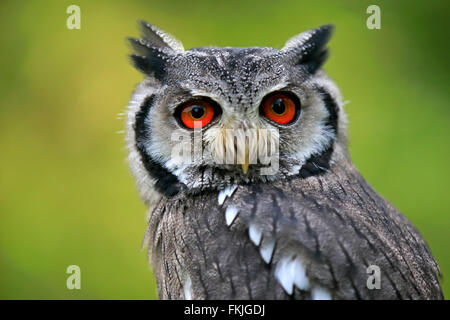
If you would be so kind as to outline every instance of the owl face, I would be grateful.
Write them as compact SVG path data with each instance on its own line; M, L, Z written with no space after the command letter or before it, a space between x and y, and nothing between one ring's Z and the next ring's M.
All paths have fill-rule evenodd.
M146 79L139 85L133 96L129 106L127 136L131 166L143 190L154 188L167 195L174 195L182 189L193 192L209 189L222 188L228 185L251 182L257 180L268 181L298 174L306 175L327 170L338 145L344 143L345 133L342 128L345 123L339 90L320 68L326 59L327 53L325 46L331 34L332 27L325 26L303 33L289 40L281 50L265 47L239 48L215 48L207 47L195 48L185 51L180 42L152 25L143 22L143 39L129 39L136 53L131 57L135 67L146 75Z

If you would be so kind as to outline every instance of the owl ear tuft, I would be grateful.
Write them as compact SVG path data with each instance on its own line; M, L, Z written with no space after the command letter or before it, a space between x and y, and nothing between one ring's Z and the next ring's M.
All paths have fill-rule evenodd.
M142 34L142 38L150 45L155 47L164 48L174 51L176 53L184 53L184 48L182 43L170 34L165 32L157 27L144 21L139 21L141 26Z
M184 51L183 45L175 38L156 27L144 21L140 21L142 32L142 39L130 38L126 39L129 41L134 52L130 57L135 68L146 75L154 77L159 80L162 80L166 72L167 63L171 58Z
M328 50L325 46L331 37L334 29L333 25L323 25L323 26L307 31L293 37L286 42L285 46L281 49L286 55L291 62L297 65L301 65L303 67L309 72L313 74L322 66L328 57Z

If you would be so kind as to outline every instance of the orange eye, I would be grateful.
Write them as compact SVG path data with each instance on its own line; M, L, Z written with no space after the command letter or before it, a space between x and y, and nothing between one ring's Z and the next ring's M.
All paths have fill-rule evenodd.
M187 128L194 129L197 124L199 128L203 127L211 122L213 118L215 113L215 109L211 103L205 100L193 100L181 106L180 113L179 118L180 116L181 121Z
M287 124L291 122L294 118L296 114L297 110L297 104L299 107L299 102L297 98L293 96L293 94L281 92L271 94L265 98L262 104L262 111L265 116L275 122L281 124Z

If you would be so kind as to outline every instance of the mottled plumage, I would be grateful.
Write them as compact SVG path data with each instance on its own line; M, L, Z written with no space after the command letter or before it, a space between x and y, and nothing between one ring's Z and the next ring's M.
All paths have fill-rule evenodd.
M348 154L346 138L346 119L339 90L320 68L327 58L326 44L331 34L332 27L325 26L303 33L289 40L281 50L270 48L196 48L185 51L181 43L152 25L143 22L143 39L130 39L135 53L132 57L135 67L147 76L137 88L130 103L127 122L127 140L130 164L143 200L149 208L149 223L144 242L148 247L161 299L443 299L442 292L438 281L439 269L422 237L406 218L372 189L355 168ZM266 175L261 173L267 166L259 162L241 167L235 164L213 163L203 154L193 162L183 162L171 151L178 144L191 147L195 132L183 126L179 118L179 106L193 99L207 99L221 108L211 123L202 128L201 147L218 153L227 142L226 129L233 129L239 138L255 130L276 129L264 141L264 145L277 141L277 172ZM287 95L296 103L296 116L287 124L281 124L264 117L261 106L267 97L280 92ZM367 288L367 266L378 265L381 273L381 289ZM173 139L173 132L180 132L181 140ZM249 142L247 152L256 146Z

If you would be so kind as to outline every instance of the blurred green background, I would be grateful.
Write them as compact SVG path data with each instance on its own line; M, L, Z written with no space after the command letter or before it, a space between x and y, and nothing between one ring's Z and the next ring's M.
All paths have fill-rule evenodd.
M448 24L449 1L221 1L76 1L1 1L0 8L1 51L0 58L0 299L157 299L154 281L140 244L145 230L145 207L140 201L127 167L123 132L124 120L117 116L124 111L134 86L143 77L130 66L127 57L129 50L124 40L125 36L138 36L136 19L144 19L181 38L186 48L209 45L224 46L268 46L281 47L288 38L307 29L329 22L336 24L336 32L330 43L331 55L325 68L342 90L350 122L350 149L355 163L369 182L407 216L415 224L427 241L445 276L450 277L449 158L449 61ZM72 264L80 265L82 273L82 290L67 290L65 269ZM368 30L366 9L371 3L381 6L382 30ZM81 30L68 30L66 9L71 3L81 7ZM450 297L450 282L443 280L445 295Z

